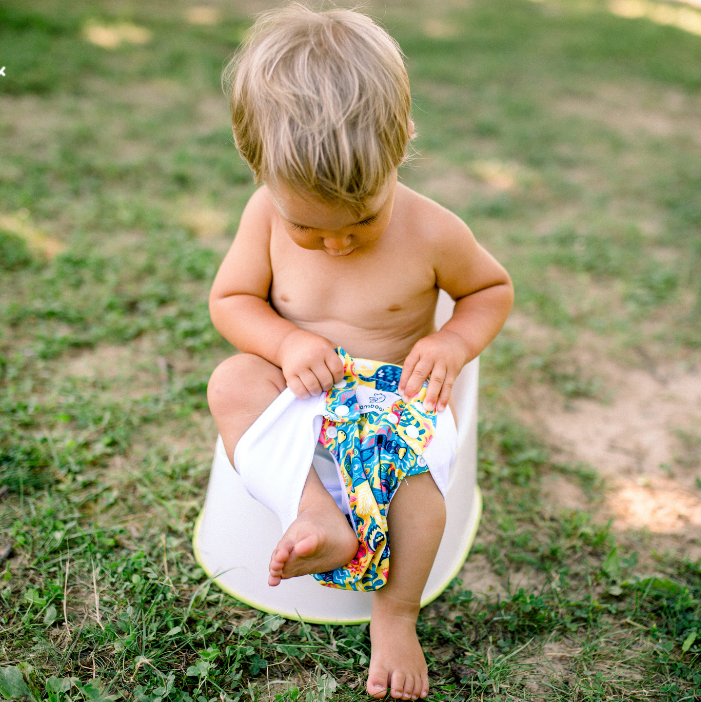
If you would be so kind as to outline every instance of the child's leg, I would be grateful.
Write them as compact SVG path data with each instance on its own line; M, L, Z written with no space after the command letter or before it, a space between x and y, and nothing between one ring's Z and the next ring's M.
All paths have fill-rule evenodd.
M223 440L227 455L233 464L234 451L239 440L264 411L287 386L281 370L261 357L251 354L240 354L229 358L216 368L210 379L208 386L208 398L209 406Z
M390 542L390 568L387 586L374 593L372 616L370 629L372 649L367 686L368 693L374 697L384 697L389 686L393 697L399 699L426 697L429 689L427 667L416 632L416 624L420 607L420 600L441 540L445 523L445 502L429 472L409 478L401 484L392 500L388 515Z
M297 518L282 537L271 558L269 584L278 585L281 579L333 569L347 564L356 553L358 546L357 537L312 467L309 473L301 499ZM238 441L264 411L287 386L280 368L253 354L241 354L225 360L214 372L208 386L209 405L223 440L227 455L233 463L234 452Z

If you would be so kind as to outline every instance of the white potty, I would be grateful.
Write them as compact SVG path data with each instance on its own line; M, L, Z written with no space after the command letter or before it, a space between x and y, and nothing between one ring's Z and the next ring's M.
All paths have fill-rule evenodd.
M215 583L233 597L259 610L310 623L355 624L370 621L372 593L337 589L323 586L310 575L284 580L275 588L267 585L269 559L283 532L277 516L250 496L227 457L221 437L217 443L204 507L195 524L193 543L196 560ZM446 497L446 525L439 549L422 596L422 607L439 596L461 569L473 542L481 515L481 495L476 482L478 358L464 367L455 383L452 395L457 418L458 452L450 471ZM441 290L436 312L436 325L439 329L452 315L453 300Z

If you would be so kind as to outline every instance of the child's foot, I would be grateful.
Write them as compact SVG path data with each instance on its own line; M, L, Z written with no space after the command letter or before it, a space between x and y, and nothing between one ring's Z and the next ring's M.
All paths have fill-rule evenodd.
M325 500L311 505L302 511L286 532L273 553L269 567L270 574L268 581L270 586L277 586L281 580L312 573L324 572L345 565L351 561L358 549L357 537L343 514L338 508L331 497L326 493L330 501Z
M416 616L378 612L374 606L370 628L371 640L371 659L368 673L367 690L372 697L381 698L387 694L389 688L391 696L396 699L414 700L428 696L429 687L427 666L416 632Z

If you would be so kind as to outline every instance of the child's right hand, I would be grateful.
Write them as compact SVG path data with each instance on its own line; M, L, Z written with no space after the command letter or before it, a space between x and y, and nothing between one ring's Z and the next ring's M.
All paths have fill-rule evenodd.
M278 360L287 384L297 398L304 399L318 395L329 390L333 384L342 380L344 375L344 363L335 352L333 344L322 336L298 328L284 338L278 350Z

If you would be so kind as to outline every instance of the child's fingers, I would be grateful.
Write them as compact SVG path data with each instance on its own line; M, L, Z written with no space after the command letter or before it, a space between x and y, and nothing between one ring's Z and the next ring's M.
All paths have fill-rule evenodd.
M400 394L404 395L407 384L416 365L420 358L419 354L413 350L412 350L405 360L398 385L398 390Z
M324 363L322 363L312 369L321 387L323 392L330 390L334 383L334 379L332 373Z
M303 383L299 377L296 375L286 379L287 385L289 388L298 399L307 399L311 396Z
M423 402L424 407L429 411L434 410L446 377L447 371L446 367L441 365L434 365L430 372L430 380L427 389L425 398Z
M448 405L454 382L454 378L447 376L443 383L438 401L436 407L437 411L441 412L445 410Z
M424 360L419 360L413 368L407 381L403 394L403 395L408 401L416 395L431 372L433 364Z
M331 374L334 383L339 382L344 378L344 364L342 360L335 351L332 351L325 356L325 364Z
M322 391L322 387L313 371L310 369L306 369L300 373L299 377L308 392L312 396L318 396Z

